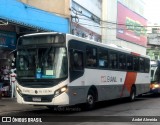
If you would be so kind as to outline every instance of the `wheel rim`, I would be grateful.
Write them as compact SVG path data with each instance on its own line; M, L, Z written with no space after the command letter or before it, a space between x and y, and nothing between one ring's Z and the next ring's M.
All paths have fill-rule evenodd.
M131 97L133 101L135 97L134 91L132 94L132 97Z
M87 102L88 100L88 104L92 105L94 103L94 99L92 95L88 95Z

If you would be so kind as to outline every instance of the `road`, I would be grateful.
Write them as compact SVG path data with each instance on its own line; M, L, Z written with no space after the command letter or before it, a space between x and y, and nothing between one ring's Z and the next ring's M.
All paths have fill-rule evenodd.
M64 124L67 125L95 125L99 124L99 125L103 124L112 125L131 125L138 124L142 125L145 124L152 125L150 124L159 125L160 123L160 96L149 95L145 95L136 99L137 100L133 102L129 102L127 99L121 99L97 103L97 105L95 109L91 111L86 111L77 106L71 107L61 108L63 107L56 108L53 110L51 110L43 106L40 106L22 105L16 103L16 100L12 100L12 102L9 102L9 100L5 99L0 100L1 104L0 115L3 116L9 116L17 118L29 118L27 117L36 118L40 118L42 121L41 125L42 124L51 124L56 123L56 125ZM144 117L147 120L153 121L152 122L146 121L144 121ZM134 121L139 120L138 123ZM23 123L26 124L30 124L28 123ZM155 121L157 120L158 122Z

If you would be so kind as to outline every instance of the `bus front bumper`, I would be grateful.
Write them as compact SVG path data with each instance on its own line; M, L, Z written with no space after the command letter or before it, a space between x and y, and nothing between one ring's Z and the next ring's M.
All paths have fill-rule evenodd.
M69 97L67 93L66 92L62 93L59 95L55 97L53 96L55 95L37 95L39 96L35 95L22 95L24 94L20 95L17 91L17 102L21 104L25 104L38 105L44 105L42 106L47 105L45 106L50 105L57 105L61 106L65 105L69 105Z

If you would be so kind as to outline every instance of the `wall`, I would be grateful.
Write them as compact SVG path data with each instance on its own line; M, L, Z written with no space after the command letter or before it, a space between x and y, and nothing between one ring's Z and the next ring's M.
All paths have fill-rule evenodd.
M70 0L20 0L23 2L30 5L46 11L53 12L65 17L70 17L70 9L69 11L70 5Z

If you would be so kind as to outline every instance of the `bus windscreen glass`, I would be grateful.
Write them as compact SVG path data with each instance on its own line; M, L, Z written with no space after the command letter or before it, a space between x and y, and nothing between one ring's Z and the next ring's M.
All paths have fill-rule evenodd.
M63 78L67 76L67 61L66 48L64 47L59 47L47 46L49 47L37 48L39 47L34 48L20 49L19 50L17 54L17 75L18 77L39 79L50 79L59 78Z

